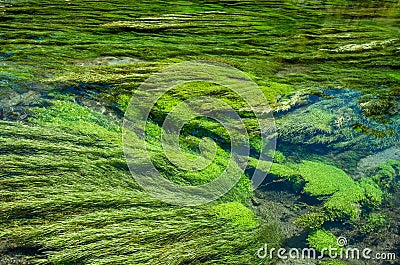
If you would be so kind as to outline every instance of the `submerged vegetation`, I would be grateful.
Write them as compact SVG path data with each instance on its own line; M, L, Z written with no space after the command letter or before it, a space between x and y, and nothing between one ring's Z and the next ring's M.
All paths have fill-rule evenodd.
M379 207L383 200L383 192L375 182L370 178L364 178L356 182L342 170L334 166L312 161L304 161L299 164L274 164L271 169L270 173L281 178L285 178L294 184L293 187L301 188L296 191L301 191L309 196L318 198L323 203L322 207L316 206L316 212L312 212L302 216L296 221L299 225L310 228L317 228L323 225L327 221L334 221L355 220L359 218L361 214L361 206L363 205L369 208Z
M273 264L280 261L258 258L255 253L265 244L274 247L286 246L291 239L306 233L299 245L307 244L319 250L336 244L337 236L351 236L356 244L368 239L374 249L385 245L400 255L398 196L400 192L400 166L398 149L400 128L399 23L399 1L167 1L34 1L4 0L0 9L0 264ZM248 130L251 150L248 168L234 188L216 202L198 207L182 207L169 205L147 195L130 174L122 149L121 121L133 91L150 75L174 63L187 60L209 60L229 64L243 71L256 82L274 110L278 132L278 152L265 155L275 158L263 189L284 190L287 197L272 196L269 201L257 197L259 193L253 192L249 178L254 170L267 171L272 163L257 160L260 149L260 133L254 114L244 100L227 88L206 82L194 82L177 87L159 99L151 113L146 135L153 162L166 178L182 185L198 185L210 182L224 170L230 155L230 139L226 130L213 119L195 118L183 127L180 144L186 159L199 157L199 144L210 144L205 138L212 138L216 144L216 156L210 165L203 171L182 171L169 161L162 151L160 140L162 122L174 106L193 96L209 96L219 98L239 114ZM270 219L256 215L262 207L270 210ZM321 265L343 265L341 260L322 260Z
M1 238L5 240L6 248L12 249L20 245L26 248L40 249L40 253L33 256L34 260L41 260L57 264L67 264L71 262L90 264L107 264L111 263L128 264L139 262L144 264L195 263L259 264L254 254L259 244L267 240L273 245L279 245L280 239L279 230L271 224L256 220L253 213L239 202L220 203L214 206L194 207L180 207L167 205L146 195L135 182L127 169L123 155L118 127L97 113L70 101L55 100L52 106L46 109L34 109L35 117L31 119L29 126L13 122L1 122L3 143L1 157L3 172L1 176L2 199L1 216ZM42 260L42 254L46 253L46 259Z

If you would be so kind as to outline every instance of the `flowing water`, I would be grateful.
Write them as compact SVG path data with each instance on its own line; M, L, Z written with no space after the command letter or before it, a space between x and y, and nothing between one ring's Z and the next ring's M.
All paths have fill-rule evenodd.
M355 180L370 176L378 166L390 160L399 160L400 36L400 2L395 0L375 1L303 1L299 0L263 1L208 0L204 1L97 1L71 0L56 1L4 0L0 2L0 120L4 120L0 128L0 135L5 144L1 150L0 189L4 190L1 228L17 235L19 222L32 233L20 237L0 234L0 249L5 249L0 256L0 264L23 264L33 255L32 263L41 260L51 264L140 264L159 259L159 264L168 264L161 251L154 254L139 254L130 249L124 253L122 239L118 254L108 256L84 248L95 242L77 237L70 248L65 242L74 238L67 233L72 231L73 223L90 228L92 220L102 227L93 210L130 209L136 204L110 196L110 203L95 203L100 196L85 201L83 196L58 198L52 190L40 190L46 181L31 178L48 174L61 174L62 170L44 161L56 149L60 149L60 164L68 173L80 169L82 175L93 173L86 165L99 158L93 168L100 168L104 174L125 174L126 168L118 148L105 142L114 137L110 132L103 132L108 138L98 145L80 136L64 135L65 128L52 135L52 129L33 129L31 134L18 127L20 123L30 125L42 108L53 106L55 101L72 102L83 109L65 106L63 110L79 118L71 118L62 112L45 116L44 122L74 122L81 118L118 132L110 123L120 124L128 101L134 89L153 73L174 63L191 60L209 60L229 64L245 72L258 84L274 109L278 131L278 148L290 162L299 163L304 160L322 161L342 169ZM277 181L273 178L257 192L251 209L261 218L271 218L280 226L286 246L306 245L305 232L291 224L299 215L307 212L308 207L321 205L307 195L292 188L290 183ZM354 237L354 242L368 241L377 249L399 252L398 189L390 189L387 202L379 209L390 221L380 233L389 237L383 240L376 230L366 235L346 222L330 223L325 227L336 233ZM229 259L237 250L227 250L225 260L217 253L198 247L205 255L169 261L173 264L196 264L216 259L218 264L244 264L238 259ZM177 216L188 216L149 200L140 205L140 213L147 216L157 214L156 207L162 207L165 221L172 211ZM65 219L69 214L58 210L63 201L70 203L73 220L68 229L63 226L72 219ZM27 145L34 162L21 162L17 156ZM200 234L199 227L184 227L184 222L178 226L186 233ZM97 180L78 188L86 192L94 192ZM30 177L26 186L23 179L9 184L7 179L22 175ZM65 232L66 236L49 240L39 233L61 235ZM150 239L144 249L157 247L158 241ZM179 258L184 251L176 244L173 251ZM74 169L74 157L77 153L84 154ZM71 182L56 190L65 195ZM104 231L102 247L111 244ZM224 230L226 242L237 242ZM87 108L101 116L93 117L86 113ZM80 248L81 254L74 253L73 247ZM62 155L70 164L62 165ZM123 260L119 256L131 256L135 258ZM40 169L40 163L46 164L48 168ZM45 258L47 251L52 251L49 259ZM163 233L174 233L163 227ZM147 229L138 227L137 234ZM136 184L122 184L115 180L122 187Z

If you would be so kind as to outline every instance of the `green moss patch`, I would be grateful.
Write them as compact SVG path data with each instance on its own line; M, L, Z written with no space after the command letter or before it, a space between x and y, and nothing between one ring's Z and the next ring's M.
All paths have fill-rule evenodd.
M323 252L328 255L328 250L331 249L336 248L336 251L332 251L332 253L338 253L338 251L342 247L338 245L337 241L337 237L333 234L325 230L315 230L310 233L307 239L309 246L315 249L319 252Z
M239 227L245 229L253 228L257 226L257 222L255 221L255 217L253 212L241 204L236 202L229 202L225 203L212 207L215 213L219 218L225 219L229 221L234 225Z

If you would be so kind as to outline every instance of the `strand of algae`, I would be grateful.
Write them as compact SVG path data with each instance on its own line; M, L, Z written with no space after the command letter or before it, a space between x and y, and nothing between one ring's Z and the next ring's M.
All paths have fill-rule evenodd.
M254 214L242 204L221 200L218 204L200 207L178 207L167 205L145 194L135 182L127 169L122 152L119 127L100 115L71 101L57 100L48 108L34 109L35 117L28 125L15 122L0 122L2 145L0 156L1 165L0 178L1 199L0 212L0 240L7 242L9 250L18 247L40 248L40 253L29 258L34 263L73 264L216 264L257 264L261 262L254 255L261 242L269 241L272 245L280 243L279 232L276 227L268 225L258 225L254 218Z

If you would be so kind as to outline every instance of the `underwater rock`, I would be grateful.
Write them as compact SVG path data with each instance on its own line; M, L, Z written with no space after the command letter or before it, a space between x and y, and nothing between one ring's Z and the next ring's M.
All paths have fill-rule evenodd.
M360 160L357 166L357 169L360 174L364 174L368 172L369 170L373 169L386 162L392 160L400 160L400 147L398 146L393 146L375 154L366 157Z
M279 139L284 143L310 145L319 145L323 151L345 151L352 150L367 155L391 147L399 142L400 122L399 115L388 118L391 122L387 124L381 123L365 116L359 102L361 96L361 92L354 90L327 90L322 92L326 95L317 99L316 102L289 112L276 120L278 129Z
M0 60L1 60L5 57L10 57L14 56L14 53L10 52L5 52L7 53L0 53Z
M360 44L350 44L342 46L332 50L326 49L320 49L339 53L352 52L361 52L376 49L384 48L393 44L397 42L399 40L397 39L388 39L390 40L378 41L373 41L368 43Z
M37 83L29 83L23 82L12 76L2 76L2 80L0 80L0 120L7 120L20 121L26 119L28 116L28 111L30 107L35 106L41 105L45 105L45 101L41 95L43 91L44 85Z
M292 110L297 107L305 105L307 103L307 99L309 92L310 91L304 90L296 90L293 94L293 95L288 98L285 98L279 101L274 108L274 112L278 113L282 112L286 112Z

